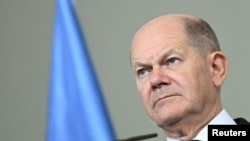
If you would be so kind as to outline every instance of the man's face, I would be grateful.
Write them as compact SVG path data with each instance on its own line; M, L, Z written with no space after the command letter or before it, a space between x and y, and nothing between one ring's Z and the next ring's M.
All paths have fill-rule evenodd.
M207 57L201 57L195 49L187 44L187 39L185 35L181 30L180 25L173 24L166 27L149 27L142 30L135 36L132 46L131 55L131 63L135 75L137 88L142 98L143 103L147 113L153 121L155 121L158 126L168 125L178 121L189 115L200 114L204 109L208 100L212 85L213 85L211 73Z

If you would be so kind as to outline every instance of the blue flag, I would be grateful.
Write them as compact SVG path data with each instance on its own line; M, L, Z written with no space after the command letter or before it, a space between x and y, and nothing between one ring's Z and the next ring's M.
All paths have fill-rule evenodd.
M115 134L101 91L91 61L78 20L76 14L72 0L57 0L56 7L52 53L52 58L50 80L49 101L48 110L47 135L46 140L49 141L115 141Z

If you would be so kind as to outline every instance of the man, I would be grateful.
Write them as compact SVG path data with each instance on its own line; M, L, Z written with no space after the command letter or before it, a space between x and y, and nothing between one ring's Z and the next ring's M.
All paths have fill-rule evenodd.
M131 49L131 63L135 76L137 88L140 94L146 111L150 118L163 130L167 137L167 141L182 140L207 140L207 124L237 124L222 106L220 94L222 85L226 77L227 71L227 58L220 50L219 44L216 36L211 27L204 20L189 15L179 14L172 14L156 18L144 25L134 36ZM249 123L243 119L236 119L244 123Z

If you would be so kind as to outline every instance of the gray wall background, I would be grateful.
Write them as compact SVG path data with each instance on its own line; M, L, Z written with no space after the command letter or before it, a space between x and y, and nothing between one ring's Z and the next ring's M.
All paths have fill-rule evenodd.
M152 141L165 140L161 130L156 127L146 116L137 92L129 62L129 52L131 39L138 28L146 22L154 17L169 13L186 13L201 17L207 20L214 29L218 36L223 51L227 54L229 62L229 69L228 76L222 91L222 97L224 105L233 118L241 116L250 120L249 104L250 96L250 62L250 49L249 45L250 35L250 8L249 10L250 1L234 1L222 0L218 1L214 0L204 1L195 0L183 1L179 0L171 1L153 0L155 1L145 0L126 0L122 1L112 0L101 1L93 0L77 0L77 10L84 32L92 58L109 110L116 132L118 138L125 138L131 136L155 132L159 134L158 139L152 139ZM0 3L0 141L45 141L45 135L49 72L54 12L54 7L55 1L49 0L1 0Z

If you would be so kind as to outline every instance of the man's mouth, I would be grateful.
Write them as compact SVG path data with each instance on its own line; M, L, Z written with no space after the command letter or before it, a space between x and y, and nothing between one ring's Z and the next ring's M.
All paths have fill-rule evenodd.
M158 98L157 99L154 103L153 107L154 107L158 104L157 103L161 101L178 95L175 94L169 94L161 96Z

